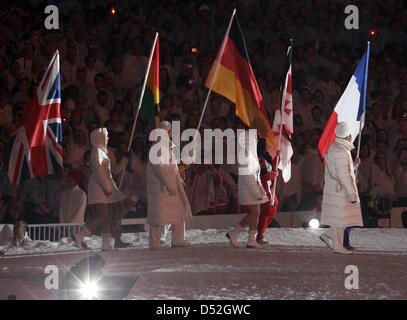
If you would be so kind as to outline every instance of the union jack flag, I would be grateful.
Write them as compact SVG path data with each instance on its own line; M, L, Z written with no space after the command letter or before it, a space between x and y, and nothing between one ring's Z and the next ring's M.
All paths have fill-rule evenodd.
M60 173L63 167L62 148L62 127L60 107L61 101L60 68L58 49L52 58L50 63L30 103L25 110L21 121L9 145L8 176L11 183L15 185L24 180L35 177Z

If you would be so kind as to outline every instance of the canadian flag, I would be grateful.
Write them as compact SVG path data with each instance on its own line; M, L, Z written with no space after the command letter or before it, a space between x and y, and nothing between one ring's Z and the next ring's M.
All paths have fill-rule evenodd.
M292 45L290 45L287 51L286 64L285 70L286 70L282 85L280 89L280 95L278 105L277 105L273 123L272 130L278 141L277 150L280 150L279 162L277 166L282 172L284 182L290 181L291 175L291 158L293 154L293 151L291 143L291 137L293 133L293 108L292 85Z

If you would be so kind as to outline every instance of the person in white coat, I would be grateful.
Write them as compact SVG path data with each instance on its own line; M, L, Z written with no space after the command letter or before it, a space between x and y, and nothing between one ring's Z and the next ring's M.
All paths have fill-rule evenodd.
M92 171L89 181L88 188L88 203L90 206L90 211L89 218L85 225L78 233L74 235L74 239L80 249L83 249L83 238L95 233L98 228L102 227L102 237L103 239L102 250L112 250L111 241L111 227L114 214L113 210L116 210L116 204L122 201L124 197L117 187L113 179L111 172L111 165L108 155L107 144L109 139L107 128L97 128L92 131L90 137L93 148L91 152L90 164Z
M184 247L192 245L184 240L185 225L185 221L192 218L191 210L187 196L184 189L184 182L180 176L176 162L172 150L173 144L170 138L171 132L171 125L168 121L164 121L159 124L158 128L153 131L157 137L150 136L150 140L154 140L157 142L151 147L147 167L147 195L148 201L147 218L150 226L149 239L149 248L152 250L162 249L166 248L160 244L161 228L165 225L172 225L172 234L171 247Z
M226 234L232 246L239 248L240 244L237 242L239 234L247 227L249 227L249 235L247 245L248 248L263 248L263 246L256 241L257 232L257 227L260 211L260 205L268 201L269 201L268 197L261 183L260 176L260 165L257 153L257 134L255 130L245 130L237 134L238 141L237 145L239 170L238 185L238 191L239 203L242 205L247 206L249 213L245 216L242 219L234 229ZM244 155L244 159L242 159L242 155Z
M335 128L336 138L325 155L326 162L325 171L325 182L323 191L323 195L321 219L321 224L330 226L327 232L321 235L320 239L326 243L335 253L350 254L354 253L353 248L345 248L343 244L345 228L359 226L363 226L361 209L355 175L355 168L350 152L354 147L351 141L351 130L349 126L346 122L339 122ZM355 164L359 166L360 160L356 159Z

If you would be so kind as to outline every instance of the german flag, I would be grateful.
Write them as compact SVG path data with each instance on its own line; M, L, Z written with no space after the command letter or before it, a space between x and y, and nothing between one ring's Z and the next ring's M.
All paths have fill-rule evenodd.
M156 127L160 121L159 116L159 53L159 41L157 36L157 40L155 46L150 68L148 76L144 95L143 100L140 111L142 115L146 118L151 126Z
M226 42L214 80L212 90L217 93L225 97L236 104L236 115L247 125L251 128L257 129L259 136L266 139L267 144L272 148L276 148L276 143L262 97L249 60L244 38L237 16L235 16L231 25L230 31L226 38ZM210 88L210 83L220 52L213 64L205 85L206 87Z

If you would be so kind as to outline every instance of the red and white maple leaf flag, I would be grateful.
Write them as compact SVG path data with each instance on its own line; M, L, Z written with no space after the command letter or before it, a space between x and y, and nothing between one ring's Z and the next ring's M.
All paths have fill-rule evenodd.
M279 162L277 168L281 170L284 182L290 181L291 175L291 158L293 154L293 151L291 143L291 137L293 133L293 108L292 85L292 76L291 59L292 45L288 47L286 60L285 75L280 92L279 101L277 105L273 123L272 130L279 142L277 146L277 150L280 150ZM281 103L282 100L285 103Z

